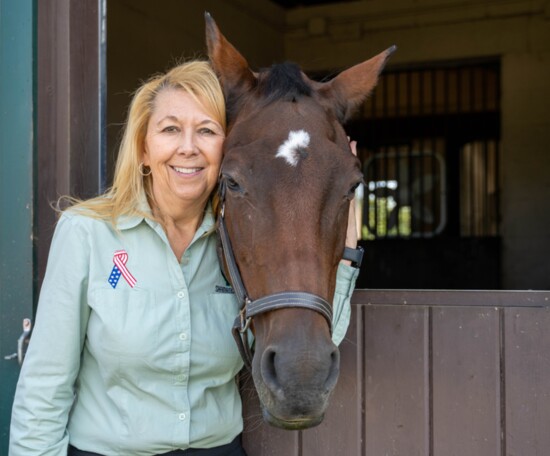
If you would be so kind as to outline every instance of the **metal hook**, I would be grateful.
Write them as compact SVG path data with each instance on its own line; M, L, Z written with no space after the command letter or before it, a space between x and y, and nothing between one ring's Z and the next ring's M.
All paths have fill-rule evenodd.
M9 360L17 358L19 365L22 365L26 352L27 347L30 339L30 335L32 330L32 322L29 318L25 318L22 325L23 327L23 331L17 342L17 352L9 355L4 356L4 360Z

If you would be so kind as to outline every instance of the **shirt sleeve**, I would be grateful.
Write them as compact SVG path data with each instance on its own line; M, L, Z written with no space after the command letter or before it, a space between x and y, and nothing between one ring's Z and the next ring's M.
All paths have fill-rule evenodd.
M337 272L337 276L335 292L333 303L333 317L332 340L338 346L344 338L349 325L351 313L351 306L350 302L355 286L356 281L359 273L359 269L353 267L340 262Z
M12 412L9 456L66 456L69 438L66 430L69 412L74 400L74 383L79 371L81 350L83 346L89 313L86 298L87 292L89 261L89 239L81 217L63 214L57 225L52 242L45 276L40 295L33 332L18 381Z

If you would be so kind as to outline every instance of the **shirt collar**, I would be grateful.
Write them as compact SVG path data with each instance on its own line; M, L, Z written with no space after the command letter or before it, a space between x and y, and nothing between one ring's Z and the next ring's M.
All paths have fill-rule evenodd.
M215 224L215 220L212 207L211 200L207 204L202 222L197 231L195 237L200 237L212 231Z
M209 201L206 208L202 222L195 234L194 239L197 239L211 231L215 223L215 218L213 212L211 201ZM122 215L117 220L116 225L119 230L125 230L133 228L140 224L140 223L147 218L143 215ZM146 215L152 215L152 212L147 200L145 193L143 192L140 196L137 207L140 212ZM154 224L152 217L151 220Z
M117 220L116 225L117 229L121 230L125 230L133 228L140 224L145 218L145 215L121 215ZM139 198L137 206L137 210L142 213L148 215L152 215L151 209L147 201L146 197L145 192L142 192Z

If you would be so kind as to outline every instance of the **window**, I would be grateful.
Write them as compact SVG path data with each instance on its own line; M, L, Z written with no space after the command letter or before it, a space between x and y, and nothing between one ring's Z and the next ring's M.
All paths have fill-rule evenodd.
M497 141L474 141L463 146L460 155L460 232L461 236L494 236L498 234L497 193L498 189L497 156Z
M372 154L364 164L364 171L366 184L364 190L361 238L371 240L383 237L428 237L441 232L446 223L445 204L445 169L444 160L440 152L442 144L436 141L429 145L415 140L412 146L389 147Z
M498 62L435 64L431 67L397 70L384 72L374 93L364 104L358 117L353 120L348 128L350 136L358 141L366 184L357 195L360 237L365 240L411 238L429 238L441 235L456 237L498 236L498 145L500 133L500 67Z

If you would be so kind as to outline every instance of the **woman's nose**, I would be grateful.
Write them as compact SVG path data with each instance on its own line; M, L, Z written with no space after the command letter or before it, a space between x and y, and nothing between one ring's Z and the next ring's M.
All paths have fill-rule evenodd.
M189 155L198 153L198 148L196 143L196 139L195 135L191 132L183 132L180 137L180 139L177 152L181 154Z

